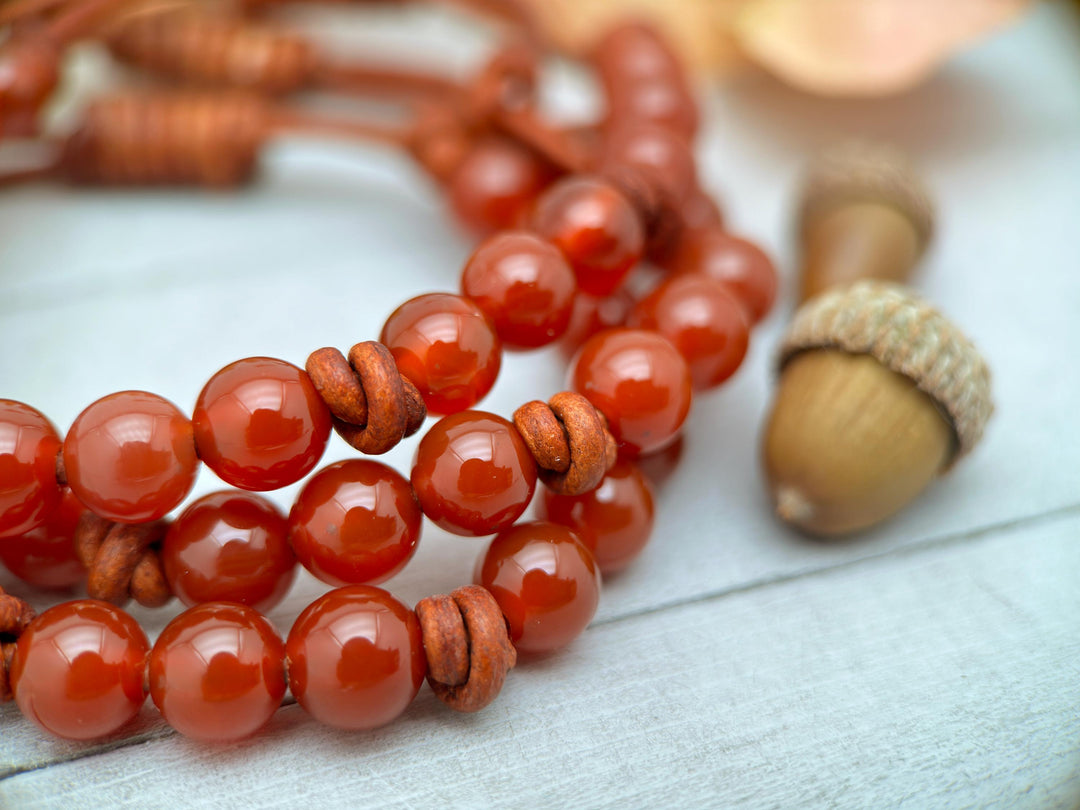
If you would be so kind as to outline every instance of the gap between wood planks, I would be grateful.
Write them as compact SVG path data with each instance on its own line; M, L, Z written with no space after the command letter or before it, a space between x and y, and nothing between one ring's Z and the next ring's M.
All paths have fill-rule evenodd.
M838 571L893 558L909 557L931 550L989 538L1023 526L1033 526L1065 520L1080 514L1080 502L1036 515L1028 515L927 539L913 544L810 569L750 581L685 599L674 600L591 623L589 629L616 624L645 616L695 604L711 602L759 589L783 585L797 580L813 578ZM59 756L53 760L25 766L17 766L5 771L0 771L0 782L19 775L74 761L93 757L120 749L153 742L175 736L179 733L164 724L152 729ZM281 706L294 705L296 701L291 695L287 695Z

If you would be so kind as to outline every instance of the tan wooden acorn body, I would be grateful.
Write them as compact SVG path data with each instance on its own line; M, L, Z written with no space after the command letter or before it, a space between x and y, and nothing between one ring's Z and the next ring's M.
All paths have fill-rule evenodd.
M906 158L888 147L859 144L846 144L822 154L811 167L805 182L800 209L800 241L802 249L801 300L805 300L831 287L869 278L898 282L906 282L923 253L932 233L933 213L928 194Z
M991 413L988 369L969 341L933 309L897 285L880 282L862 282L818 296L798 312L782 348L780 384L765 429L762 449L764 470L779 517L808 533L826 536L845 534L870 527L899 511L976 444Z

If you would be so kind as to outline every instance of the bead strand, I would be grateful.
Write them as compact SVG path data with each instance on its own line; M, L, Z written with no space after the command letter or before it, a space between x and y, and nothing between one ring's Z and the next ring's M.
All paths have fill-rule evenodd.
M273 358L244 358L214 373L200 394L190 420L163 398L135 390L104 397L80 414L63 442L46 418L23 404L0 399L0 560L25 559L67 541L89 568L89 599L58 605L31 622L28 605L0 592L0 699L8 682L22 713L58 736L90 740L116 732L139 711L147 693L172 727L196 739L231 740L251 735L269 720L287 691L318 721L350 730L379 727L406 711L426 676L435 694L454 709L473 712L491 703L519 658L559 650L585 631L599 604L601 576L623 569L642 551L654 523L651 485L632 461L675 448L695 391L723 384L743 361L751 325L766 314L776 292L773 268L756 248L723 232L721 212L700 189L688 143L697 128L697 109L675 59L655 34L641 26L623 26L605 37L592 57L610 104L602 126L569 133L547 126L532 109L536 65L533 53L502 48L463 91L459 109L420 104L411 134L394 134L443 185L459 218L488 236L461 272L460 294L430 293L406 301L387 318L377 341L312 352L303 369ZM234 183L250 175L258 140L269 131L263 100L233 110L220 165L202 161L215 144L197 140L148 141L137 127L128 130L133 158L112 135L94 142L91 128L68 143L69 165L114 178ZM377 586L404 568L416 549L424 516L453 535L493 536L477 562L473 584L408 607ZM500 370L504 349L531 349L557 342L578 352L569 372L571 390L519 407L512 420L472 408L489 392ZM170 525L162 519L189 494L200 460L239 490L264 491L299 481L316 469L332 428L363 454L382 454L418 430L428 413L442 416L419 441L409 479L373 459L350 459L317 470L304 484L287 518L269 501L245 491L219 491L193 501ZM335 587L301 611L284 642L261 613L278 603L294 579L297 561ZM187 606L151 645L134 620L113 603L162 604L173 593ZM159 99L153 115L136 106L102 107L99 133L195 109ZM624 281L646 256L673 272L655 291L632 303ZM58 555L22 568L43 584L70 585L70 558ZM226 574L218 539L243 527L243 562ZM517 523L533 498L538 477L545 486L537 521ZM219 95L194 117L205 125L225 103ZM349 526L353 502L366 514L364 527ZM64 691L78 659L80 694ZM303 123L279 111L274 127ZM127 425L123 446L109 427ZM349 129L311 119L311 128ZM257 405L273 390L277 406Z

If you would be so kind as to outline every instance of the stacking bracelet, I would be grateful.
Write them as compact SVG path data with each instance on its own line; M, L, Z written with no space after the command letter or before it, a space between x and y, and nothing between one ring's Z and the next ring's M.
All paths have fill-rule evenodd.
M741 366L752 326L767 314L777 291L773 266L757 246L725 232L719 209L700 187L690 145L699 117L689 85L669 47L648 27L627 23L605 34L589 58L605 91L607 111L593 127L560 128L544 120L535 103L541 44L521 25L472 80L461 83L400 69L328 61L306 40L269 23L192 4L162 11L113 0L18 0L0 18L9 29L0 63L0 133L38 133L38 113L59 79L59 55L76 39L101 38L118 59L182 87L123 93L99 99L46 163L10 174L1 183L55 180L84 184L232 186L251 179L263 140L284 132L370 138L402 146L442 186L458 219L482 239L462 270L459 291L421 294L393 310L375 340L312 351L303 368L269 356L239 359L210 376L189 417L155 393L122 390L83 409L64 436L35 408L0 399L0 562L32 586L63 589L84 582L89 598L61 603L37 615L17 594L0 592L0 694L51 735L84 741L114 734L136 715L148 693L170 726L193 738L218 742L251 736L268 721L288 691L317 720L346 730L380 727L404 712L426 679L437 696L454 709L475 712L492 702L517 660L558 651L582 633L596 612L602 578L629 565L646 544L654 521L651 485L637 464L678 442L694 393L720 386ZM453 535L494 536L477 563L474 582L409 607L378 586L402 570L416 550L424 517ZM475 409L497 379L505 350L528 350L557 342L571 354L567 391L520 406L509 418ZM361 122L314 115L280 97L310 86L375 95L402 103L410 124ZM301 611L284 641L262 613L280 601L294 580L297 561L333 588ZM153 643L121 605L162 606L175 597L188 606ZM424 428L427 416L438 416L418 441L409 478L373 459ZM200 462L231 487L196 499L169 520L194 486ZM333 430L361 455L316 470ZM259 494L306 479L287 517ZM635 269L646 263L663 271L653 289L644 290ZM540 482L539 520L519 523Z

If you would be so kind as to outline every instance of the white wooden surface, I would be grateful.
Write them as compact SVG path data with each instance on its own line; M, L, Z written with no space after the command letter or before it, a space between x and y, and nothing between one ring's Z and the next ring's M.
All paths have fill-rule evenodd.
M477 717L452 716L425 689L403 719L373 734L347 734L322 728L290 705L254 740L222 748L197 747L165 728L148 706L136 727L106 744L80 745L47 740L9 705L0 708L0 807L479 806L1080 807L1080 432L1075 424L1080 298L1080 26L1072 6L1046 2L1022 24L963 55L926 86L899 98L864 103L811 100L760 76L711 93L700 156L707 185L722 197L732 228L761 239L791 275L790 216L797 174L810 153L838 138L856 135L890 140L915 154L941 206L941 231L917 284L970 332L991 360L998 410L983 447L907 513L857 540L824 545L792 534L770 518L756 467L757 434L769 393L771 352L790 306L789 299L757 334L749 361L732 384L695 404L683 464L660 496L656 539L635 568L608 582L595 626L561 655L516 669L497 704ZM84 405L113 390L143 387L189 408L206 377L236 357L263 353L301 363L312 348L369 339L395 304L426 289L453 289L469 242L450 225L438 197L402 156L349 146L286 143L272 149L258 187L236 195L92 193L40 186L0 194L0 395L33 403L65 429ZM313 23L340 43L431 43L413 50L465 65L484 40L440 15L413 14L403 24L383 17ZM388 587L409 603L466 581L484 542L449 537L428 526L417 557ZM496 390L481 406L502 413L561 387L560 359L551 352L508 357ZM590 94L570 70L555 69L555 104L565 111L587 110ZM281 630L323 587L304 575L273 617ZM177 609L134 612L153 636ZM414 444L407 442L388 461L406 470ZM197 492L221 486L204 470ZM326 461L348 455L336 439ZM274 495L286 507L296 487ZM41 608L56 596L30 593Z

